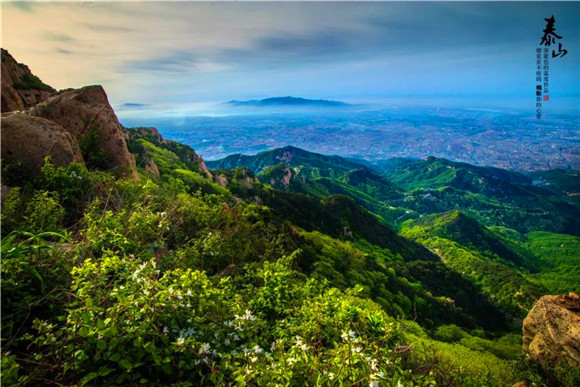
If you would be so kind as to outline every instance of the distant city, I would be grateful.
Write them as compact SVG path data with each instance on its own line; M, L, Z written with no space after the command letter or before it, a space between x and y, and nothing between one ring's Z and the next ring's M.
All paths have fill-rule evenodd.
M206 159L213 160L235 153L250 154L287 145L291 145L319 153L361 158L372 162L394 157L421 157L433 156L480 165L487 165L521 172L561 168L568 169L580 169L580 117L564 114L538 121L532 115L485 110L450 108L413 108L409 107L360 111L323 109L308 111L268 111L240 114L234 110L230 115L215 117L143 118L120 119L126 127L145 126L157 126L164 137L188 144Z

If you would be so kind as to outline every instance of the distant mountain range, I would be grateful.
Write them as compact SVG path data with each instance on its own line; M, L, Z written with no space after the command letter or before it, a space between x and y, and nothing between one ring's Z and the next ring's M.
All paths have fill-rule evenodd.
M288 96L284 97L275 97L258 100L251 100L243 101L233 100L226 103L231 106L242 107L317 107L342 107L351 106L348 104L343 102L331 100L317 99L319 100L308 99L297 97Z

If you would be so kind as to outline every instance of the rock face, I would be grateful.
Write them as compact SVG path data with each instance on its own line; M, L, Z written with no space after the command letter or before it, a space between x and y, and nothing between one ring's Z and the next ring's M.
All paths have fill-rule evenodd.
M83 137L93 129L99 132L98 143L105 153L107 160L107 168L111 170L119 177L137 177L135 158L128 150L123 129L108 101L107 95L101 86L88 86L83 88L67 90L51 95L48 100L37 105L26 112L33 116L45 118L58 124L74 136L77 141L82 141Z
M560 366L580 367L580 296L573 293L569 295L542 296L535 304L523 323L523 350L544 364L554 364Z
M2 81L1 88L1 111L4 112L21 111L25 109L24 105L21 98L16 90L10 85Z
M32 116L22 113L15 113L1 118L1 157L5 160L18 163L18 168L21 168L22 176L33 176L39 173L46 156L50 156L55 166L63 166L73 162L83 163L83 158L77 142L72 135L59 125L46 119Z
M200 170L204 172L208 178L213 179L213 175L212 174L207 167L203 158L202 157L195 154L194 162L196 162L199 166Z
M1 49L1 60L2 64L1 69L1 84L2 96L1 108L2 112L21 110L32 107L41 102L46 100L50 94L55 92L56 90L40 81L30 70L26 65L18 63L7 50Z

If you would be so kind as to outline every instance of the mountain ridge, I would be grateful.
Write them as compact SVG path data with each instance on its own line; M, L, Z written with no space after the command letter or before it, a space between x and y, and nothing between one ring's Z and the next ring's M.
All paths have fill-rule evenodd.
M297 106L308 107L346 107L351 105L344 102L324 99L308 99L300 97L287 96L283 97L273 97L257 100L232 100L225 103L235 107L273 107L277 106L282 107L293 107Z

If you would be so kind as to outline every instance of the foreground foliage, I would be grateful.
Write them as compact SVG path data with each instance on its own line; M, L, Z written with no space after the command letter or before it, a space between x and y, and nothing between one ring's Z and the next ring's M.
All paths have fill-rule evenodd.
M519 380L538 378L519 357L519 336L510 332L503 312L521 308L499 290L499 306L480 293L477 284L487 284L485 276L467 280L426 249L394 233L377 218L341 196L318 199L304 195L276 191L251 180L243 169L230 172L227 189L207 179L193 163L188 148L136 139L132 146L139 150L143 166L152 158L162 172L158 179L143 171L139 181L115 180L112 175L75 164L56 169L48 160L39 178L11 189L3 198L2 225L2 381L7 384L117 385L121 384L238 385L509 385ZM489 259L486 254L473 253L477 261ZM411 238L421 239L420 231L408 231ZM509 266L498 257L497 265Z

